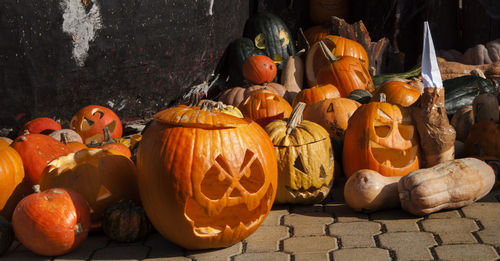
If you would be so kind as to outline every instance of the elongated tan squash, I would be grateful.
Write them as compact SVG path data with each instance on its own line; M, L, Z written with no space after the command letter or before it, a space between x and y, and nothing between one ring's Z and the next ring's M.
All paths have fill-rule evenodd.
M349 207L357 211L364 212L371 212L383 209L399 207L400 203L398 195L398 183L402 176L386 177L375 171L367 169L363 169L357 171L349 177L344 187L344 197L346 202Z
M295 96L301 91L303 87L304 69L304 65L301 56L304 53L301 51L296 54L289 57L285 64L281 75L280 82L285 87L286 91L285 95L283 97L291 104Z
M495 181L495 175L493 169L483 161L473 158L464 158L443 162L431 168L416 170L403 177L398 184L398 190L402 208L407 211L415 215L423 216L444 209L456 209L470 204L480 199L489 193L493 186Z

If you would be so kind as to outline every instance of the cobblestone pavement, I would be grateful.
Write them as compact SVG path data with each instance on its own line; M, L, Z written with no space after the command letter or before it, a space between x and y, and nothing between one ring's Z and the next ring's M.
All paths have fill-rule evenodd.
M240 261L289 260L437 260L500 260L500 189L493 190L489 195L480 201L461 209L438 212L425 217L413 216L400 209L389 210L368 214L354 212L344 204L342 184L333 188L333 194L323 203L310 206L297 206L287 205L275 206L265 221L257 231L245 240L230 247L222 249L199 251L188 251L169 242L156 232L143 241L132 244L121 244L113 242L101 234L92 234L78 249L67 255L51 258L42 257L33 254L16 241L10 250L1 260L153 260L184 260L209 261L228 260Z

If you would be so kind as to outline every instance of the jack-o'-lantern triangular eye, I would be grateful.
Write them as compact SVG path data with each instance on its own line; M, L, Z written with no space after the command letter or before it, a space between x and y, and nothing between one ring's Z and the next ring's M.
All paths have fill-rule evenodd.
M305 169L304 167L300 156L298 156L294 162L294 167L298 170L304 173L306 173Z

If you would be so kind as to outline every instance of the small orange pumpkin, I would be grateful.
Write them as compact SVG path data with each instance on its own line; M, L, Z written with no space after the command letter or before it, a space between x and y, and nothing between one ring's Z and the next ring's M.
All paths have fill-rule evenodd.
M245 79L254 84L262 84L268 82L272 82L276 76L277 72L277 67L271 58L264 55L254 55L246 60L243 66L243 75Z
M396 105L382 102L371 102L358 108L349 120L348 128L345 133L343 152L343 166L346 177L350 176L355 172L361 169L370 169L376 171L385 176L403 176L414 170L419 169L419 147L418 136L409 111Z
M25 134L48 134L52 132L52 131L59 130L62 128L60 124L54 120L50 118L46 117L39 117L41 118L36 118L24 124L22 128L19 130L18 134L19 136Z
M318 85L331 83L338 88L341 97L347 97L353 90L362 89L372 92L374 91L374 85L371 77L364 64L360 59L349 56L343 56L339 58L333 55L331 51L326 46L323 41L317 42L323 51L325 56L328 58L329 62L326 66L321 67L315 76Z
M384 93L385 95L386 102L400 105L404 107L408 107L417 101L421 94L419 90L411 85L402 80L396 79L384 82L381 86L377 88L371 100L372 101L380 102L381 97L381 93Z
M236 87L225 90L219 97L218 100L223 102L225 104L234 106L238 107L241 102L251 93L258 90L267 90L277 94L282 97L283 97L286 92L286 88L282 85L274 82L269 82L271 83L266 83L262 85L253 85L246 88L242 87Z
M328 131L330 138L337 140L343 140L345 132L348 126L348 120L361 105L361 104L353 100L346 98L330 98L313 104L307 107L304 112L304 120L312 121L320 125Z
M255 121L260 125L264 127L269 123L274 120L288 118L292 112L292 108L288 102L283 98L276 94L270 92L264 91L258 91L250 94L238 107L244 116L249 118Z
M39 183L40 177L44 169L50 161L60 156L68 154L72 152L65 144L56 140L49 136L41 134L28 134L17 137L11 146L18 152L22 159L23 165L27 179L31 185L35 185Z
M117 138L122 136L122 124L118 116L110 109L102 106L94 105L87 105L76 113L71 120L70 124L70 128L76 131L82 138L85 144L89 144L93 142L101 143L104 139L104 127L107 125L112 134L112 138Z
M301 90L295 97L293 101L292 107L294 107L300 102L304 102L307 106L320 101L327 99L340 97L340 94L338 88L331 84L327 84L305 89Z
M0 139L0 213L3 213L4 208L16 189L23 180L25 175L22 160L18 152L14 149L5 141ZM10 217L5 217L10 220Z
M90 210L86 201L80 194L69 189L61 188L56 188L32 194L22 199L17 206L13 214L12 223L16 237L26 248L37 254L47 256L58 256L70 252L79 246L87 237L90 227Z
M360 59L365 69L368 70L369 66L369 61L367 53L363 46L357 42L340 36L332 35L328 35L314 44L311 44L311 47L307 54L305 64L306 76L309 86L315 86L317 84L317 75L321 68L331 63L327 57L326 57L320 43L321 41L335 57L349 56Z

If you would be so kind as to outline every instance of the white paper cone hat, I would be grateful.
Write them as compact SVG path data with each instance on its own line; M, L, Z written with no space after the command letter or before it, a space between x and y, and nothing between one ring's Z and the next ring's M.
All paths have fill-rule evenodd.
M441 75L438 65L433 42L429 26L427 20L424 23L424 37L422 59L422 78L424 87L434 87L441 88L443 87Z

